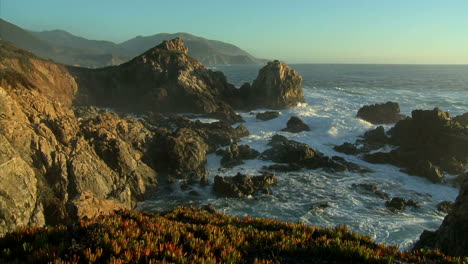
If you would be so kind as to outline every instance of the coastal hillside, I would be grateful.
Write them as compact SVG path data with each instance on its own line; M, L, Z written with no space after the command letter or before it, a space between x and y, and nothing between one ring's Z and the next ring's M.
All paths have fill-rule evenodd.
M206 65L245 64L264 64L266 60L256 58L240 48L231 44L215 40L211 40L185 33L179 33L171 34L163 33L150 36L139 36L119 44L108 41L96 40L92 40L77 36L63 30L55 30L35 32L24 29L0 18L0 38L10 42L19 47L31 51L44 58L51 59L59 63L75 66L90 68L96 68L121 64L143 53L164 41L178 37L184 40L189 50L189 55L195 58Z
M168 40L176 38L181 38L184 42L189 50L188 54L206 65L242 64L262 64L268 61L266 60L256 58L250 54L236 46L231 44L219 41L206 39L205 38L186 33L176 33L174 34L162 33L149 36L139 36L119 44L119 45L135 55L142 53L152 47L165 40Z
M375 243L370 237L350 232L344 225L333 228L324 228L268 219L244 217L237 218L214 212L209 206L203 209L191 207L178 207L172 211L157 215L132 211L120 211L107 216L101 216L92 220L85 220L73 226L60 226L49 228L27 228L19 229L0 238L0 246L3 250L0 261L4 263L183 263L462 263L468 259L447 257L438 251L398 251L398 247Z

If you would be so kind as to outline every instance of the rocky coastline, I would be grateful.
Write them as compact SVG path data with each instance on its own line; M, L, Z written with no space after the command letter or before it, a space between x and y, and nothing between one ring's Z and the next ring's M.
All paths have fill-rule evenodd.
M228 82L223 73L212 71L190 56L182 40L178 38L162 43L130 61L121 65L97 69L88 69L66 66L42 59L2 41L0 55L0 236L22 226L39 226L75 223L79 220L89 219L118 210L132 209L162 183L181 178L189 184L213 185L213 191L222 196L239 198L271 193L270 186L277 183L273 171L295 171L303 169L321 169L337 172L350 171L365 173L371 171L342 157L326 155L303 143L278 135L272 137L267 149L261 153L245 145L237 145L241 138L250 134L235 110L270 109L284 109L304 102L301 76L287 65L277 60L265 64L252 84L247 83L238 89ZM390 164L401 168L409 174L424 177L435 183L445 182L444 173L459 174L458 183L462 191L438 231L424 233L415 248L436 248L451 256L468 256L467 236L467 175L465 169L468 162L468 130L466 114L451 118L449 114L437 108L433 110L414 110L410 118L400 115L398 103L388 102L362 107L356 117L375 124L396 124L387 132L382 126L369 131L354 143L346 142L334 150L350 155L357 155L368 163ZM216 176L212 184L207 177L206 156L211 153L220 154L222 167L234 167L249 159L260 159L275 162L255 176L240 173L232 177ZM407 206L418 207L417 203L389 196L374 186L354 186L382 197L390 209L402 210ZM297 117L291 117L282 132L298 133L314 130ZM180 113L191 113L220 120L212 123L204 123L183 117ZM279 117L279 112L268 111L257 115L258 119L264 121ZM378 151L387 144L395 148L389 152Z

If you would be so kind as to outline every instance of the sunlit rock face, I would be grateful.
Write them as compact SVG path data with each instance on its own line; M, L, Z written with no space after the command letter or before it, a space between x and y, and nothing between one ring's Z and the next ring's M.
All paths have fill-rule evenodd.
M277 60L270 62L260 70L258 76L251 85L247 83L242 86L239 91L241 99L241 102L236 102L240 108L245 108L249 109L258 108L282 109L295 106L299 103L305 102L302 90L302 76L297 72L287 65Z

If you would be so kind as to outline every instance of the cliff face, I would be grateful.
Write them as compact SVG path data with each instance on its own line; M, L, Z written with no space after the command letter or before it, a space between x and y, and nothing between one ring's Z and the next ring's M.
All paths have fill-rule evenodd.
M77 103L87 105L91 104L96 105L117 108L127 111L138 112L152 111L161 112L181 112L208 113L223 112L234 116L234 110L224 102L223 98L235 92L235 87L227 83L225 76L219 72L214 72L206 68L198 61L187 55L188 51L181 39L177 38L173 40L167 41L126 63L119 66L92 70L77 68L71 68L71 72L76 76L80 89Z
M100 199L114 199L130 209L135 203L136 199L143 195L149 186L156 182L156 173L144 159L146 146L152 135L142 124L132 118L123 118L111 113L88 112L88 116L80 117L70 108L77 90L77 85L65 67L38 58L30 53L19 50L5 43L1 43L2 47L0 51L0 72L2 76L0 83L0 206L0 233L13 229L15 226L51 224L66 221L69 217L69 211L66 207L66 203L85 190L93 192Z

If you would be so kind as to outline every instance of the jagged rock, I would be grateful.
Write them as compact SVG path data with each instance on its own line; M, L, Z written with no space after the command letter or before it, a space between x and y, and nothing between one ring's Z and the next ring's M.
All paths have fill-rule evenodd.
M217 193L221 195L229 197L238 198L255 194L258 190L265 194L269 194L270 192L269 187L277 182L276 176L270 173L264 172L262 175L250 177L250 176L239 173L233 177L227 177L215 176L214 181L213 190Z
M279 117L280 113L276 111L268 111L264 112L258 113L256 115L256 118L264 121L270 120L275 118Z
M389 140L385 139L385 134L380 133L383 140L398 147L387 153L380 152L363 155L363 159L372 163L385 163L404 168L411 174L425 177L436 183L441 181L443 177L443 173L440 169L453 174L462 173L466 164L468 163L468 128L459 124L451 119L449 113L443 112L438 108L431 110L413 110L411 118L407 118L398 122L389 132L390 136ZM359 150L368 151L373 149L365 146ZM441 167L440 168L434 167L433 165Z
M156 138L155 160L162 169L168 169L171 174L178 178L191 179L200 179L206 172L204 166L206 162L206 155L208 151L208 147L203 138L198 135L194 130L187 128L181 128L168 136L164 135Z
M164 42L152 49L126 63L117 66L98 69L88 69L69 67L70 71L78 82L79 91L77 103L87 105L95 105L120 109L125 111L142 113L147 111L166 112L212 113L218 116L227 117L227 121L234 122L240 121L231 106L226 103L226 98L232 97L237 89L232 85L228 83L223 73L209 70L196 60L187 55L187 49L181 39L177 38Z
M420 176L426 178L435 183L440 183L444 179L444 175L442 171L439 169L435 167L433 167L432 163L428 161L419 161L413 166L407 170L408 173L413 175Z
M398 103L392 102L386 102L388 103L381 104L365 105L359 109L356 117L367 121L373 124L384 124L395 123L400 120L401 120L405 117L400 114L400 108Z
M232 103L240 108L259 108L282 109L295 106L299 103L305 102L302 90L302 76L287 65L277 60L266 63L268 64L261 69L260 68L259 74L252 84L244 84L239 90L240 98L235 102Z
M399 211L403 210L407 207L409 206L415 208L417 208L419 205L413 200L407 200L404 198L399 197L395 197L385 203L386 207L393 211Z
M453 209L454 203L449 201L444 201L437 204L437 210L444 213L448 214Z
M464 172L464 164L453 157L450 158L442 157L440 161L440 165L441 169L451 174L460 174Z
M386 135L385 130L383 126L380 126L372 130L366 131L363 137L366 142L376 144L385 144L389 143L390 138Z
M420 239L414 246L415 249L426 248L437 248L446 254L452 256L468 256L468 240L466 239L468 236L468 181L465 181L461 188L460 192L451 211L445 218L438 230L434 232L425 230L420 237Z
M352 187L360 189L374 194L378 196L382 199L387 200L389 199L389 195L386 193L380 190L378 190L378 185L376 184L368 184L363 183L359 184L352 184Z
M298 133L304 131L310 131L310 130L309 126L304 123L301 119L296 116L292 116L288 121L287 123L287 127L281 130L284 131L294 133Z
M243 164L243 160L254 159L260 155L260 154L257 150L253 149L246 145L238 145L235 143L226 148L225 150L220 150L216 152L218 155L222 155L221 164L224 167L233 167L238 165Z
M346 142L341 145L333 147L335 151L343 153L350 155L356 155L360 153L359 149L353 144L348 142Z
M326 156L322 153L315 150L306 144L291 140L289 140L282 136L274 135L268 144L273 147L263 152L260 156L260 159L266 160L270 160L277 163L286 163L290 165L283 167L267 167L270 169L289 170L293 168L306 168L311 169L324 168L336 171L342 171L346 170L362 172L368 171L361 168L356 164L349 162L342 158L337 156L331 157Z
M113 200L106 200L96 197L94 193L89 191L84 191L72 200L70 202L71 211L74 212L72 217L73 217L78 221L84 219L91 219L97 217L101 215L106 215L119 210L126 209L128 208Z
M457 116L453 118L453 121L457 122L462 125L464 126L468 126L468 112Z

